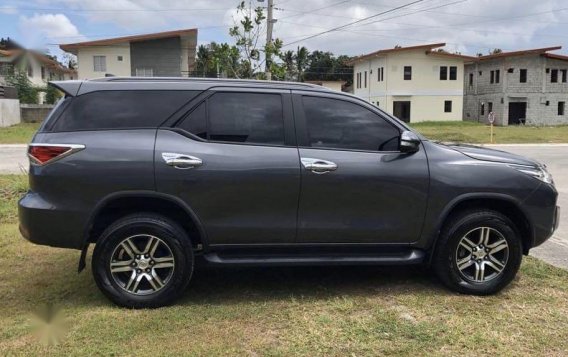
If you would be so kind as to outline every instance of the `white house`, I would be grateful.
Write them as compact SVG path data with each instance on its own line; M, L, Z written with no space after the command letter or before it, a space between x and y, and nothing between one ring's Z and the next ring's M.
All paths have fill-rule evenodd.
M34 51L21 48L7 50L0 50L0 85L4 85L6 81L6 76L12 74L16 71L21 71L27 74L27 77L34 86L41 89L45 89L48 81L55 80L68 80L77 79L77 71L63 66L57 61L41 53ZM39 100L40 104L42 103L46 92L40 92Z
M464 83L464 63L473 59L473 57L449 53L441 49L446 43L437 43L408 47L397 47L389 49L384 49L354 58L348 63L354 67L354 78L353 82L354 94L378 106L382 109L406 122L462 120Z
M61 50L77 55L78 71L79 79L85 79L103 77L107 75L124 76L188 76L193 70L195 62L198 29L181 30L123 37L60 45Z

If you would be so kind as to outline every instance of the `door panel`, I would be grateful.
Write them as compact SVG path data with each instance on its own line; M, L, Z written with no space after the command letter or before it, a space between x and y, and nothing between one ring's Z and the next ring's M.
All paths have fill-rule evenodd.
M157 190L183 199L194 211L204 226L209 244L285 243L294 241L296 234L296 219L300 182L298 151L296 147L277 147L205 142L197 141L170 130L158 130L155 153L155 165ZM193 168L179 169L166 164L161 153L180 153L200 159L202 164Z
M377 153L300 148L300 158L316 158L333 162L338 168L326 173L314 173L302 167L302 189L299 210L299 219L298 242L366 243L408 243L417 241L423 221L428 194L429 179L426 156L423 149L414 154L392 153Z
M297 91L294 95L294 107L301 164L302 184L298 216L298 241L304 243L410 243L418 240L427 204L429 185L429 175L427 158L423 148L412 154L399 152L400 127L386 118L374 107L357 99L342 96L320 95Z

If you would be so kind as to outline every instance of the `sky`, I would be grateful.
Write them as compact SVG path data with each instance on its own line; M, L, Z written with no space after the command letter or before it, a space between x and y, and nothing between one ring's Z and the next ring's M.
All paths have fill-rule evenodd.
M473 55L499 48L505 51L561 45L565 47L557 53L568 54L568 1L563 0L342 0L275 0L274 15L277 21L274 27L274 36L283 40L286 49L294 50L299 46L332 52L337 55L358 55L397 45L401 46L445 42L447 51ZM213 41L232 43L227 30L233 23L238 0L39 0L0 0L0 37L10 37L28 48L47 49L53 54L62 55L57 44L189 28L199 28L198 43L203 44ZM341 29L308 39L304 38L368 17L372 18ZM268 3L254 0L253 4L264 6Z

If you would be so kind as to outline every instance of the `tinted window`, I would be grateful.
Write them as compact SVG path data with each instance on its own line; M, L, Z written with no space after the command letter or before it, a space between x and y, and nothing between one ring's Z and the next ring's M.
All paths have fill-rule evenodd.
M326 148L349 149L371 151L397 151L399 147L399 131L380 116L361 106L353 103L334 99L304 96L303 101L304 111L306 119L310 145L316 148Z
M281 96L277 94L245 93L217 93L208 100L208 139L215 141L221 141L280 145L284 145L284 133L283 110Z
M56 131L63 131L124 128L156 128L183 105L200 92L194 91L98 91L73 98L71 103L57 120L51 130Z
M192 134L204 139L207 139L206 110L206 102L203 102L186 117L179 126L181 128Z

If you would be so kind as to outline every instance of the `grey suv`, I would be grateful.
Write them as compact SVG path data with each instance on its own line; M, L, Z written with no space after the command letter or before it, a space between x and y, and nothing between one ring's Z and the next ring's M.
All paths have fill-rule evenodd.
M519 268L522 256L551 236L558 223L557 192L544 166L531 160L503 152L471 146L445 145L427 140L400 121L359 98L307 84L257 81L111 77L103 79L50 83L67 94L46 119L29 146L30 190L19 202L20 231L25 238L34 243L82 250L78 270L82 270L89 244L95 244L92 262L93 277L104 294L118 305L137 308L163 306L181 295L191 279L195 261L218 266L236 266L422 264L432 268L443 283L458 292L483 295L497 292L512 281Z

